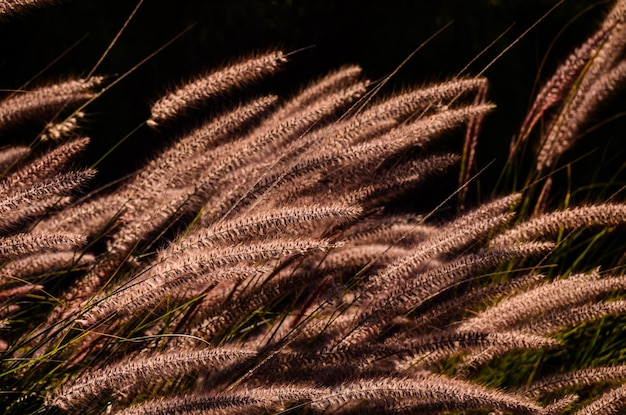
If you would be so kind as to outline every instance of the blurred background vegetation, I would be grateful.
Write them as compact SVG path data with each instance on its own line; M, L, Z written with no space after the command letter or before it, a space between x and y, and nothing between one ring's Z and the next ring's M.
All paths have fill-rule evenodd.
M511 139L516 132L537 89L561 61L596 28L611 3L565 0L543 19L538 20L557 4L557 0L444 0L436 2L421 0L370 1L270 0L221 0L146 0L96 72L114 77L120 76L182 32L187 32L135 70L88 108L87 132L93 139L90 157L95 160L148 117L150 103L165 91L185 80L242 55L277 47L294 53L285 70L271 82L269 90L285 94L332 69L347 63L360 63L368 79L379 80L389 74L417 48L438 31L390 80L383 93L457 76L483 73L490 81L489 99L498 106L485 125L479 149L479 166L496 161L486 175L498 176ZM0 87L9 90L19 88L33 78L35 83L89 74L138 2L126 0L65 0L0 23ZM145 126L137 131L102 163L103 180L135 169L168 139L168 131L153 132ZM612 133L626 132L622 124L608 123ZM594 168L601 164L598 160L586 159ZM12 139L24 142L18 131ZM517 43L517 38L532 27Z

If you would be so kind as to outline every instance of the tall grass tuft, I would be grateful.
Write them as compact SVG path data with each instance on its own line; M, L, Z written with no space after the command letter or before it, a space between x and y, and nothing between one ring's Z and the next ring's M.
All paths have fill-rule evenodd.
M81 133L82 122L89 122L90 104L117 82L101 75L51 82L6 94L0 101L0 135L34 126L42 130L28 142L8 144L0 152L0 403L4 413L183 414L218 413L512 413L516 414L621 413L626 409L626 376L623 338L613 333L623 330L626 307L624 261L598 253L599 244L624 254L626 207L618 194L572 205L551 188L552 177L573 164L559 164L597 112L626 80L626 0L617 1L596 33L576 49L539 92L511 146L511 154L498 186L481 190L478 203L469 199L479 131L498 110L487 98L488 80L466 75L385 95L357 64L341 67L286 97L268 90L251 97L241 91L253 82L260 85L299 57L279 50L252 55L181 84L152 102L145 124L172 140L130 175L105 186L96 186L98 163L88 168L80 164L92 141ZM460 178L444 202L434 208L415 208L404 202L412 197L428 198L434 187L445 187L453 176ZM0 0L0 23L40 2ZM194 120L219 97L227 97L228 110ZM529 167L515 172L515 184L506 184L507 174L530 158ZM457 139L466 136L465 150Z

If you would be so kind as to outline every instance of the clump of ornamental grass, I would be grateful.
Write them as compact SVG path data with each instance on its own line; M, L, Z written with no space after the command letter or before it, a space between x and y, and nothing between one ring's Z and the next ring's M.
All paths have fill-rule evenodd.
M488 99L488 80L479 76L457 77L387 95L355 65L343 66L310 82L293 95L264 94L246 99L190 128L188 116L222 95L235 96L249 86L288 69L292 54L273 49L245 56L173 87L153 102L145 127L176 138L133 174L109 186L95 189L96 167L80 167L80 159L91 141L80 132L91 102L103 95L114 80L96 75L52 81L5 95L0 102L0 135L26 126L40 126L42 132L31 142L4 146L0 152L0 350L0 401L5 413L199 414L204 413L488 413L617 413L626 407L626 375L618 333L623 327L626 283L622 267L591 255L599 244L624 235L626 204L617 197L575 205L549 203L561 160L626 77L626 1L617 0L596 33L570 55L541 88L513 143L503 179L518 165L517 158L533 158L531 170L516 173L516 185L482 190L481 202L469 208L479 131L497 109ZM469 207L452 214L440 210L418 211L398 208L406 196L428 197L428 187L446 183L452 174L461 178L449 198ZM0 16L6 20L31 8L36 2L0 1ZM465 134L465 148L450 148L450 138Z

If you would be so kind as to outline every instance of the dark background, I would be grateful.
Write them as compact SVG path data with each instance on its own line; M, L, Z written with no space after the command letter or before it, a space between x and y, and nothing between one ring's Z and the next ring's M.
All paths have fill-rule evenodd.
M86 160L94 161L148 117L150 104L170 87L239 56L278 47L287 52L305 49L292 55L285 71L261 88L286 94L327 71L347 63L359 63L369 79L378 80L391 72L415 49L441 28L450 25L417 52L388 83L383 92L388 94L401 89L456 76L470 63L464 74L473 75L482 72L490 61L497 59L484 73L490 81L489 99L499 107L488 118L479 150L479 165L502 159L527 110L534 92L571 50L595 30L610 4L606 2L565 1L543 20L537 21L558 2L554 0L532 0L356 1L285 0L257 1L146 0L96 72L114 77L122 74L184 30L190 28L185 34L137 69L89 107L86 132L94 139ZM0 87L14 90L35 77L34 84L88 74L138 2L127 0L67 0L33 10L0 23ZM151 154L175 136L175 131L153 131L144 126L134 133L99 166L104 178L134 170ZM6 140L27 140L17 132ZM516 43L518 36L535 24L533 28ZM495 45L480 54L495 40Z

